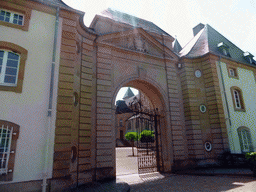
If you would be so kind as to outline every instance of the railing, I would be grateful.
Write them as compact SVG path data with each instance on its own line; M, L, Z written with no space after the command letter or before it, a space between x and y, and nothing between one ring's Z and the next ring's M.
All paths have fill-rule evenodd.
M10 152L11 146L12 137L13 131L13 127L9 128L7 125L5 128L3 124L0 130L0 174L7 174L8 172L8 163L11 151Z

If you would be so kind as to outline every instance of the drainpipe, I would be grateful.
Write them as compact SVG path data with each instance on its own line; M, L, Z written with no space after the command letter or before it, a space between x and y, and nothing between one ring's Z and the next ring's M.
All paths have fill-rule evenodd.
M46 144L45 155L44 170L43 175L42 192L46 192L47 183L48 171L48 162L49 154L50 140L48 136L51 136L51 130L52 124L51 120L52 114L53 97L54 81L55 62L56 52L57 41L59 22L59 7L57 7L56 12L55 29L54 36L53 53L52 58L51 71L49 91L49 96L48 115L47 113L48 121L48 126L46 132Z
M223 89L224 97L226 106L227 112L228 117L225 119L229 121L228 125L230 126L228 126L231 136L232 144L233 146L233 139L231 127L232 123L231 124L230 114L229 107L227 99L226 92L225 88L223 75L222 71L221 62L221 55L219 58L218 65L220 70L221 82Z

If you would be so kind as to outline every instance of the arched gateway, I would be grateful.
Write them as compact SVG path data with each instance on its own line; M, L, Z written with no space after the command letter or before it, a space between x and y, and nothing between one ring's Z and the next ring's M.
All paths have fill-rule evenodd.
M150 81L155 84L157 83L145 77L136 77L134 78L128 78L127 80L128 82L121 83L121 85L126 86L131 86L139 90L140 94L138 100L130 98L131 101L127 100L129 107L125 104L125 106L116 104L115 109L115 121L114 126L116 134L118 134L118 124L121 119L124 124L124 130L126 126L125 124L132 126L132 131L138 132L138 137L145 130L149 130L152 134L152 140L148 141L142 141L143 139L137 142L136 142L138 161L138 173L146 173L156 171L165 171L169 168L163 164L171 164L172 158L171 150L167 150L172 145L171 142L166 136L171 134L167 130L171 130L166 121L166 117L168 106L166 104L168 100L163 90L159 91L154 85L147 81ZM146 99L141 98L142 95ZM127 132L125 129L123 133ZM146 100L147 102L143 102Z
M161 144L157 156L162 160L157 162L159 171L169 172L179 168L194 164L198 161L214 160L223 149L223 143L220 139L215 141L220 143L214 152L205 152L204 147L204 142L213 141L212 131L221 132L220 125L221 121L217 122L210 128L210 116L206 113L202 115L197 108L197 101L189 98L207 88L196 89L193 73L193 69L187 60L188 64L181 63L177 53L181 50L177 40L150 22L128 15L107 9L102 15L96 15L89 29L83 26L81 16L79 21L76 14L70 20L65 12L61 13L64 18L63 23L62 42L58 89L58 98L54 150L53 173L50 187L57 188L63 181L68 187L107 178L114 178L116 174L116 167L115 148L116 142L115 115L116 111L115 98L121 87L128 86L136 88L148 97L154 109L158 108L161 113L161 124L158 128L161 138ZM77 22L75 26L65 26L74 23L73 19ZM215 94L214 90L208 89L209 94ZM134 112L136 117L145 117L145 113L139 116ZM153 114L151 124L156 119ZM205 99L201 94L199 97ZM77 30L77 33L70 33ZM72 48L66 47L72 45Z
M247 85L248 78L254 83L253 72L255 68L252 55L241 50L208 25L199 24L193 29L194 37L182 50L177 40L151 22L123 13L109 9L96 16L89 27L85 26L83 21L84 13L73 9L60 0L43 0L0 1L2 6L0 22L1 33L0 40L0 63L2 62L0 90L1 111L0 116L0 138L5 137L4 151L1 159L0 191L13 191L17 188L24 190L39 190L42 185L42 191L58 191L102 179L116 177L116 160L115 156L116 134L116 111L115 98L121 87L127 86L136 88L150 100L151 113L140 108L134 109L130 120L135 119L139 128L153 129L155 139L142 137L140 151L156 157L152 164L156 163L159 171L167 172L186 167L202 164L215 163L220 154L231 145L231 150L238 152L244 148L239 145L239 128L245 114L249 120L252 109L238 107L227 101L232 95L221 91L232 82ZM253 93L245 86L240 88L245 96ZM253 136L253 123L250 127L244 119L244 124ZM231 67L236 71L235 77L244 76L249 77L236 79L230 72ZM9 19L8 15L20 17L18 23ZM15 132L15 125L20 125L19 134ZM244 99L244 105L250 105L252 101ZM252 150L248 145L244 151ZM147 151L145 145L152 145ZM231 54L227 54L229 48Z
M136 21L138 25L137 27L127 24L118 21L114 12L107 10L104 16L97 15L90 26L93 31L83 29L78 27L78 32L76 39L76 56L74 59L74 80L73 87L75 102L72 108L72 122L63 121L61 117L57 115L57 124L55 136L55 154L52 186L59 185L59 179L69 174L68 185L72 186L101 179L115 177L116 175L115 147L116 143L115 116L116 109L115 98L121 87L128 86L136 88L148 97L154 108L161 112L161 127L158 126L162 144L158 155L161 159L159 170L166 172L172 171L174 164L178 165L184 160L187 153L181 83L179 75L180 71L178 67L179 58L177 54L173 37L163 31L152 23L144 20ZM70 134L71 145L63 145L62 132L67 123L71 125L72 131ZM63 60L60 64L60 78L63 78L68 73L73 71L64 71L65 67L68 63ZM59 94L65 95L63 88L68 84L60 82L59 87ZM66 105L64 101L63 104L58 104L59 111L66 110ZM63 156L71 154L71 161L63 159ZM65 163L68 168L63 170L60 163Z

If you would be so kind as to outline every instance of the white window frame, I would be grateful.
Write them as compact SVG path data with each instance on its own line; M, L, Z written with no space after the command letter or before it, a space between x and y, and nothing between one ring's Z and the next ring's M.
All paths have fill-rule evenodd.
M10 10L0 9L0 14L2 10L3 11L10 13L10 18L9 22L5 21L2 22L4 22L11 23L16 25L23 26L24 24L24 22L25 18L24 20L25 16L24 15L16 12L8 11ZM22 21L22 25L21 25L17 23L18 24L14 23L13 22L15 13L16 14L19 16L17 17L22 16L23 17ZM2 21L1 19L0 21Z
M9 128L8 126L6 127L5 128L3 124L1 128L0 138L0 142L1 144L3 139L4 141L4 143L3 150L0 146L1 151L0 152L0 174L7 174L9 172L8 168L8 164L11 151L11 146L13 131L13 127ZM4 132L5 129L6 131L6 133L2 133ZM8 142L7 144L7 140L8 138Z
M235 103L235 107L238 109L242 109L240 96L240 92L238 90L234 89L233 92L234 99Z
M254 151L251 138L250 129L249 129L245 127L241 127L237 130L238 132L239 140L241 152L244 153L250 152Z
M4 52L2 66L0 73L0 85L9 86L15 86L17 85L18 77L19 70L20 64L20 54L13 52L9 50L1 50L0 48L0 51L3 51ZM6 83L5 84L4 79L6 75L6 69L8 58L8 53L13 53L19 56L17 70L15 83Z
M250 150L250 145L248 136L249 132L247 130L243 129L241 131L241 136L242 142L241 140L242 144L242 151L245 152L249 152Z

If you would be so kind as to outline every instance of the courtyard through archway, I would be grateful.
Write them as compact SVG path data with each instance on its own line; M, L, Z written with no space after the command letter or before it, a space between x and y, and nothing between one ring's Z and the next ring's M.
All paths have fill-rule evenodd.
M162 152L161 134L159 125L163 118L163 112L161 116L158 110L164 108L160 105L153 105L150 99L143 91L127 87L125 88L121 88L117 95L116 104L115 126L116 138L116 176L133 174L150 173L162 170L163 169Z

